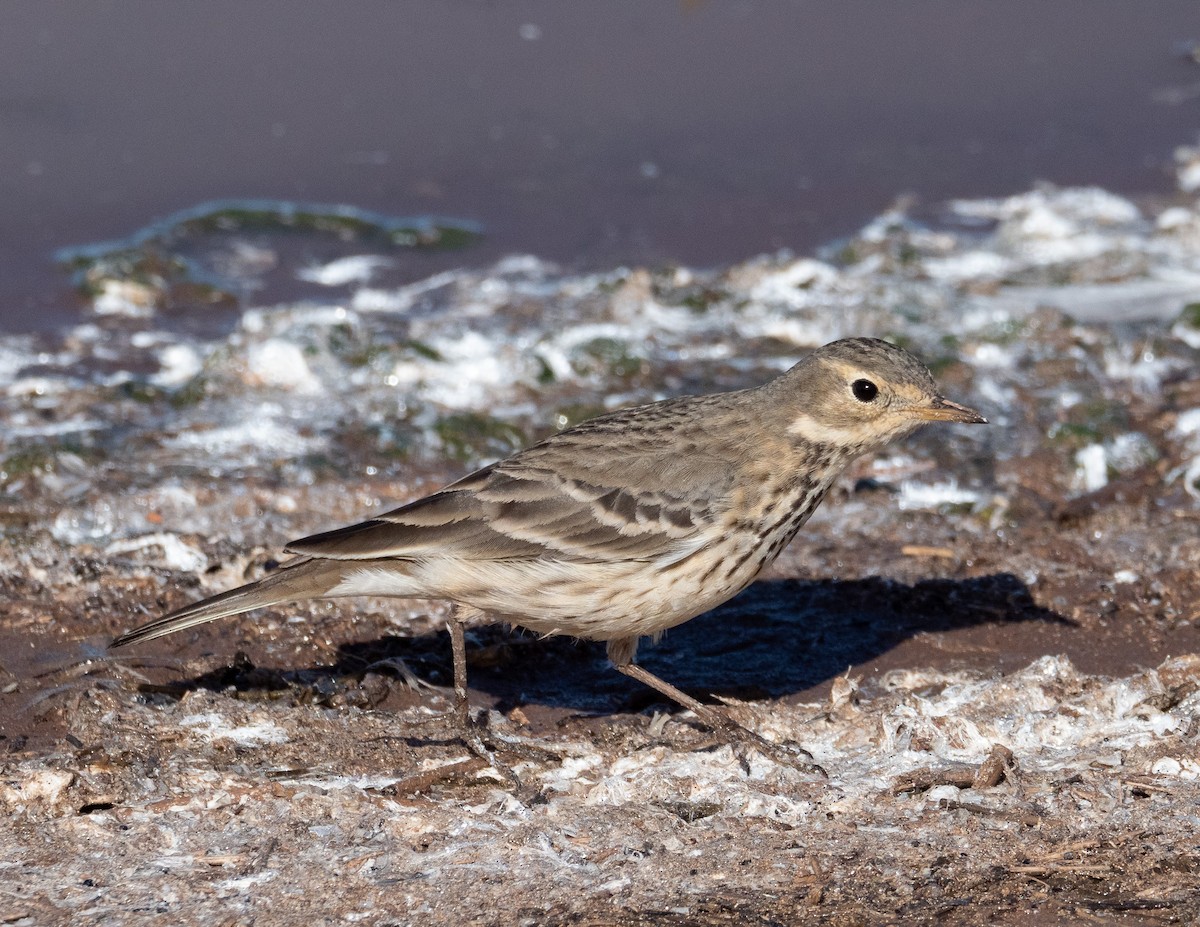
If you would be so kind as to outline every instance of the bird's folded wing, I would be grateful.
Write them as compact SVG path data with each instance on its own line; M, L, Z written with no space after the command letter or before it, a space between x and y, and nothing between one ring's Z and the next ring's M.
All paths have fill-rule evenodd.
M563 466L557 453L546 455L538 445L508 460L476 472L434 494L360 524L295 541L288 545L290 551L315 557L349 559L453 557L472 560L563 559L586 561L629 560L656 558L695 550L698 535L711 524L722 507L732 474L727 462L692 459L678 482L668 478L681 467L678 460L637 453L600 467Z

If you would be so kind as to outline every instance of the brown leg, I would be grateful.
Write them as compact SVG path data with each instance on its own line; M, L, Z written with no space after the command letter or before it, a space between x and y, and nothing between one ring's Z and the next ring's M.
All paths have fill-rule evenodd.
M801 748L796 748L799 756L783 745L770 742L732 719L718 709L702 703L633 662L637 645L637 638L623 638L610 641L607 648L610 661L619 672L648 686L695 714L704 724L732 741L741 743L780 763L825 776L825 770L811 762L813 756Z
M456 606L448 622L448 626L452 646L454 685L454 711L462 731L465 732L473 728L468 695L467 666L465 648L464 617Z
M480 726L471 716L468 692L467 669L464 628L466 622L482 614L479 610L468 606L455 605L448 621L452 647L455 701L453 709L460 729L460 736L470 752L484 760L511 783L515 789L520 789L521 784L515 773L508 767L498 761L492 751L487 748L479 733Z

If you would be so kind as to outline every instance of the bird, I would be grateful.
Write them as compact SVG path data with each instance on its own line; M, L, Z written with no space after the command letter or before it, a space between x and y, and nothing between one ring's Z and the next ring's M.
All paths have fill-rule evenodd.
M812 351L781 375L753 389L673 398L609 412L568 428L423 497L359 523L287 543L291 558L263 578L186 606L115 638L111 648L144 642L228 616L294 601L355 596L386 596L449 600L454 676L454 712L471 751L488 757L469 710L464 626L483 620L507 622L543 635L564 635L605 642L611 666L693 712L703 725L778 759L780 747L636 664L637 645L712 609L746 588L789 545L849 463L931 422L987 423L978 411L943 398L928 368L911 353L882 339L855 337L834 341Z

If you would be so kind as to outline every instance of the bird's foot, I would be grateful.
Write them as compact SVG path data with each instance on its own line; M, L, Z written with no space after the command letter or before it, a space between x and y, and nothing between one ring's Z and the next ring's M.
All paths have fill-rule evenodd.
M769 741L742 725L718 708L702 703L692 696L652 674L644 668L631 662L632 646L618 647L619 640L609 642L609 656L618 671L645 684L684 708L691 710L702 723L731 742L753 750L776 762L805 772L827 778L825 770L813 762L813 757L801 747L796 746L798 754L781 745ZM744 755L739 757L744 770L750 771Z
M362 673L377 672L382 669L390 670L398 676L408 688L414 691L426 690L437 691L438 687L420 678L407 664L404 660L397 656L393 656L375 661L367 666Z
M722 711L704 705L705 711L700 716L701 721L718 733L723 735L735 748L741 748L738 753L743 770L749 773L749 763L743 751L751 750L778 764L790 767L806 774L827 778L829 773L816 763L811 753L798 744L772 742L734 720Z
M499 760L496 755L496 751L490 748L484 741L482 734L489 730L487 711L481 711L478 717L473 717L470 712L463 714L457 714L459 738L471 753L486 762L488 766L506 780L514 792L520 793L523 787L521 781L512 768Z
M792 743L776 743L766 740L753 732L747 731L753 737L749 740L739 736L732 743L739 755L739 759L744 770L749 773L749 764L744 751L754 751L780 765L789 767L808 775L812 775L828 779L828 772L814 761L812 754L800 745Z
M451 728L452 738L462 743L474 757L482 760L505 780L519 797L525 796L527 788L509 765L498 759L497 754L511 754L519 759L541 764L561 762L562 754L551 749L526 742L496 729L490 722L491 713L482 709L476 714L460 712L457 707L423 718L407 721L412 726L438 725Z

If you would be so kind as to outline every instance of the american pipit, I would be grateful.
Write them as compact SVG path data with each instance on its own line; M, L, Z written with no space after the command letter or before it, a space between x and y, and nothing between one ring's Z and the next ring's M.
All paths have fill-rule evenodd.
M613 667L691 710L707 725L777 757L777 747L633 663L639 638L658 634L713 608L745 588L790 542L847 464L930 421L985 423L980 413L942 398L929 371L911 354L882 340L857 338L833 342L813 352L784 374L761 387L720 394L676 398L606 414L577 425L405 506L358 524L294 541L286 548L296 556L265 578L177 610L114 640L112 647L143 641L248 610L301 599L367 595L449 599L454 607L449 625L454 658L456 710L471 749L483 749L469 722L463 626L483 615L545 633L605 641Z

